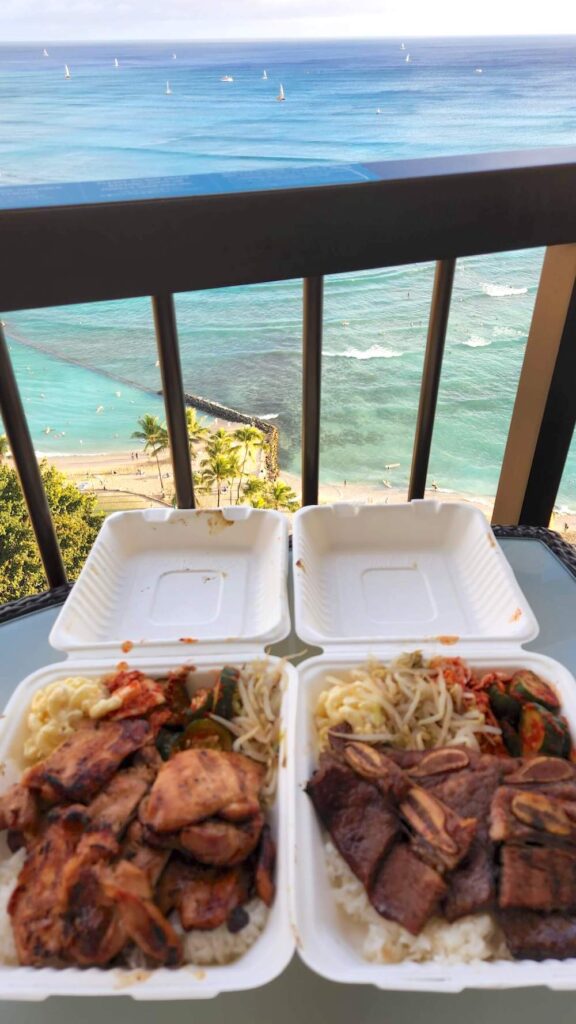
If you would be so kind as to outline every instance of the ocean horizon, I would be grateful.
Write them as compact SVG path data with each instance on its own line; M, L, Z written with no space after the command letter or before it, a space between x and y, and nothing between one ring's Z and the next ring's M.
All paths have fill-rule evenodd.
M475 39L409 39L376 40L234 43L66 43L30 44L0 44L0 203L2 187L182 175L234 175L241 171L293 173L305 167L574 144L576 36ZM429 263L326 278L320 474L325 482L408 483L434 266ZM49 454L130 450L137 418L147 411L164 417L150 303L141 299L2 315L36 450ZM544 252L532 250L458 261L429 473L440 489L476 495L494 495ZM300 455L301 283L279 283L177 295L176 300L185 390L257 416L273 417L280 430L282 469L298 473ZM576 449L572 445L557 503L567 509L576 508ZM285 87L286 103L275 102L280 83Z

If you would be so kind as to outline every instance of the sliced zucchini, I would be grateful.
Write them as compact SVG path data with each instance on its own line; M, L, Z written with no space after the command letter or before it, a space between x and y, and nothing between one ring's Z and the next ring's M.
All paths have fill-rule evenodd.
M515 672L510 687L510 694L523 703L530 702L540 705L551 711L558 711L560 707L560 702L554 690L534 673L528 670Z
M512 725L516 725L519 721L521 710L521 704L519 700L507 691L500 689L495 682L488 688L488 692L491 710L500 723L504 722L508 722Z
M522 709L519 732L522 744L522 754L527 755L541 754L560 757L566 756L564 752L570 741L570 736L568 728L565 722L540 705L533 703L525 703Z

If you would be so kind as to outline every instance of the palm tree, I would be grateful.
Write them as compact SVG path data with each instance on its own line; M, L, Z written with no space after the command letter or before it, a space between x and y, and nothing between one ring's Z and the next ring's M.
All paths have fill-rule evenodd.
M247 461L250 458L254 458L257 451L264 446L264 437L261 431L250 425L237 428L234 432L233 437L232 447L242 452L237 492L237 503L240 502L241 487Z
M237 452L232 449L228 454L229 471L228 473L227 482L229 489L229 504L233 505L233 488L234 482L240 472L240 466ZM238 500L234 503L238 504Z
M274 509L292 512L295 511L300 507L300 503L294 491L288 484L281 480L277 480L268 484L266 488L267 507L270 507Z
M207 452L210 457L217 455L229 453L232 445L232 437L230 433L222 428L220 428L212 433L207 443L206 448Z
M226 481L230 479L230 472L231 468L229 454L220 452L209 456L202 460L201 467L201 475L204 486L210 490L215 484L217 496L217 507L220 507L220 503L222 486Z
M0 464L2 464L9 450L9 445L7 437L5 434L0 434Z
M242 488L244 497L253 508L262 508L266 506L265 495L265 481L255 476L249 476Z
M205 420L198 420L196 409L192 407L186 407L186 420L189 445L192 463L193 463L195 451L194 450L195 446L210 436L210 429L205 425Z
M143 442L144 451L148 452L156 458L162 496L164 494L164 490L159 459L159 454L164 451L169 447L169 441L167 429L165 425L160 423L158 417L149 414L144 414L138 421L141 429L132 433L132 437Z

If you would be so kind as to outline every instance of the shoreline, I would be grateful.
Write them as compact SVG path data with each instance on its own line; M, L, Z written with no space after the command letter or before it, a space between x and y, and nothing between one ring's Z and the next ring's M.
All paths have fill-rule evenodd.
M134 507L151 507L160 503L170 505L168 492L173 482L172 467L169 455L165 453L160 459L160 470L167 487L167 495L162 496L156 460L135 449L94 454L80 452L65 454L45 454L40 457L61 471L82 490L96 494L104 511ZM370 504L394 504L407 502L407 491L399 487L387 487L381 484L342 481L337 483L320 483L319 494L320 503L363 502ZM427 500L462 502L479 508L490 521L494 501L493 497L430 487L424 495ZM576 513L557 509L553 514L550 526L572 543L576 543ZM296 474L280 470L280 477L301 497L300 478ZM210 504L210 495L203 494L200 500L207 508ZM223 495L222 506L228 505L228 492ZM222 422L222 426L232 430L234 425ZM195 461L197 465L202 453L200 449ZM12 459L8 457L7 464L12 465Z

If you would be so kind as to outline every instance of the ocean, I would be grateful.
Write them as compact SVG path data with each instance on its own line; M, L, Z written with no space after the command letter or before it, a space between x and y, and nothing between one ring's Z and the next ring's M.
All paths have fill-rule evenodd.
M385 40L330 42L47 44L49 57L42 56L42 45L0 45L0 187L9 185L264 170L556 145L573 145L576 137L575 93L576 37L430 40ZM326 282L320 473L325 481L407 482L409 470L434 266L421 265L330 277ZM146 412L164 415L149 301L133 300L9 314L3 317L36 448L44 453L97 452L130 449L137 418ZM458 264L428 479L442 488L480 495L494 494L543 256L541 250L461 260ZM245 411L274 418L280 430L282 467L299 471L301 360L301 287L298 281L177 296L177 310L186 390ZM572 447L558 500L561 507L576 508L576 447ZM274 101L282 82L287 102Z

